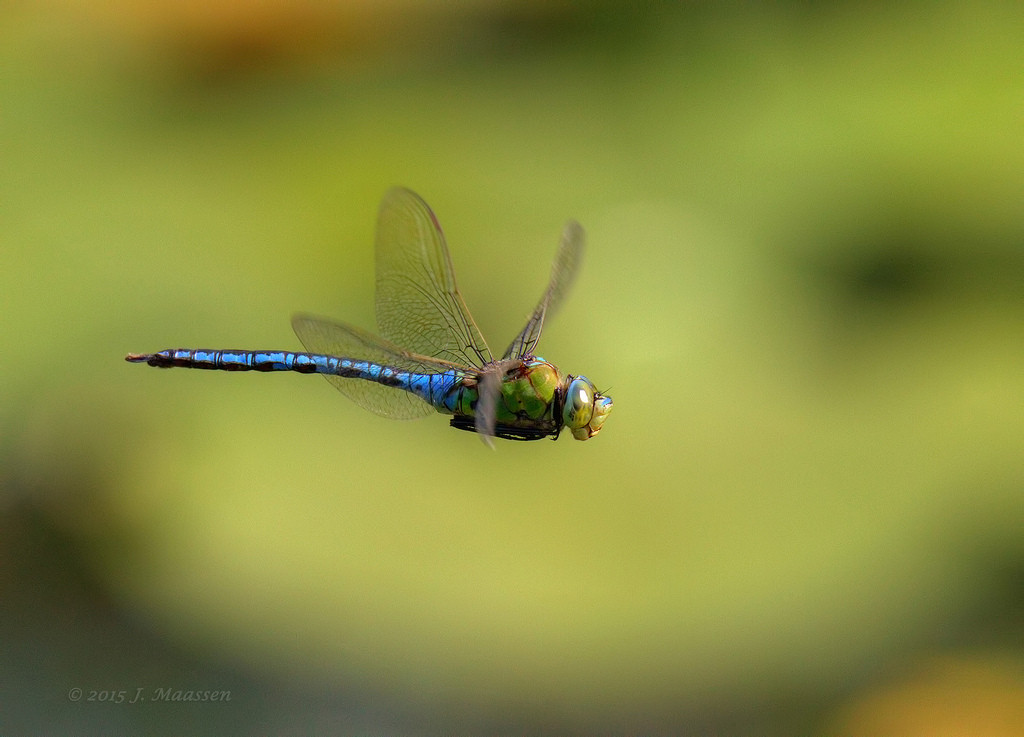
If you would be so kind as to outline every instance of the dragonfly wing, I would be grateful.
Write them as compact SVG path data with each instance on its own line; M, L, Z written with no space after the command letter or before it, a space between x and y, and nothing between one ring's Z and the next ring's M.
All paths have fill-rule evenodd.
M585 243L585 233L581 225L575 221L569 221L564 227L558 251L554 260L548 285L538 304L522 331L513 341L504 354L503 359L517 359L532 355L541 335L545 318L549 314L553 314L568 293L577 275L582 262Z
M311 352L368 361L416 373L442 373L452 367L429 363L429 359L415 356L387 341L361 329L321 318L300 314L292 318L293 329L306 349ZM387 386L370 381L324 374L325 378L350 399L362 407L383 416L395 419L410 419L425 416L435 411L430 404L416 396L398 388Z
M491 360L491 354L458 289L445 239L436 217L427 204L416 194L406 189L393 188L385 196L380 207L376 243L376 315L381 334L390 341L412 352L470 366L483 366Z
M503 372L503 361L496 364L492 364L481 372L477 389L478 393L475 411L475 430L487 446L493 447L492 437L494 437L497 417L497 409Z

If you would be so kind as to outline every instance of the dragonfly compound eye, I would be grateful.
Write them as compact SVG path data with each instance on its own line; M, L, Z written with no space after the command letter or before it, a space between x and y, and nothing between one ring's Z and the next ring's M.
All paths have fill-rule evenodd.
M582 440L589 439L598 433L612 408L612 399L597 392L595 387L585 376L570 378L563 405L563 422L575 439Z
M574 437L578 437L577 430L585 429L593 416L595 389L592 383L584 377L571 378L566 392L563 409L563 422L573 433ZM588 432L585 437L590 437Z

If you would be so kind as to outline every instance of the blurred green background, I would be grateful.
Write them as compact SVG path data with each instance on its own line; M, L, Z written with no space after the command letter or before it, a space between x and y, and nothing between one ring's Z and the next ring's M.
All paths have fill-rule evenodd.
M619 3L598 0L421 2L113 2L5 2L0 25L0 330L0 577L0 732L33 733L1011 735L1024 720L1024 31L1019 3ZM563 221L576 217L588 230L587 262L570 301L546 330L540 352L568 372L585 373L615 398L615 410L597 439L485 446L440 418L394 423L361 410L311 376L164 372L124 363L123 354L180 346L298 349L288 316L306 310L373 328L373 234L378 198L394 183L419 191L444 224L462 289L486 337L500 350L520 328L544 285ZM156 689L230 691L228 703L154 702Z

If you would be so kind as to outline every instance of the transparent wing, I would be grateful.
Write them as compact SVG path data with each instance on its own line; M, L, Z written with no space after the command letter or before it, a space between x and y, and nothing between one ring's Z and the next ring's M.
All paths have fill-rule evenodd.
M505 366L504 361L489 365L480 375L477 388L478 394L475 415L475 429L485 444L493 448L492 438L495 434L497 407L500 392L501 382Z
M490 351L466 306L457 286L450 257L440 225L427 204L416 193L395 187L386 194L380 206L376 244L376 312L379 330L386 339L412 352L470 366L482 366L491 360Z
M563 229L559 248L552 266L551 275L547 288L521 333L516 337L503 355L503 359L516 359L533 355L535 347L540 338L546 316L554 313L569 291L576 277L582 262L585 243L585 233L581 225L574 221L569 221Z
M455 367L431 362L429 358L414 355L377 336L360 329L321 318L301 314L293 317L292 326L303 345L311 352L368 361L418 373L442 373ZM414 395L400 389L357 378L323 375L326 379L347 397L362 407L383 416L396 419L410 419L425 416L435 411L432 406Z

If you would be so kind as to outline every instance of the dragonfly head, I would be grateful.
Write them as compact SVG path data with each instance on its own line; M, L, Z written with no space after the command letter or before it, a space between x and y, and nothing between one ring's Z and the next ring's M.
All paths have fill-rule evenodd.
M611 410L613 403L611 397L600 394L589 380L582 376L575 377L569 376L566 381L562 410L563 423L577 440L587 440L598 433Z

